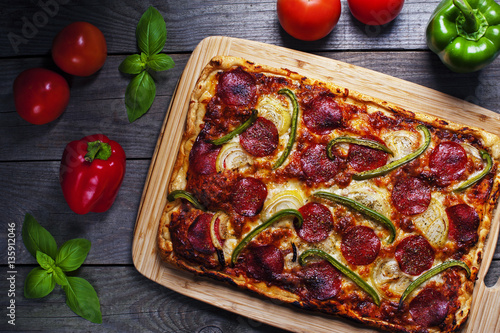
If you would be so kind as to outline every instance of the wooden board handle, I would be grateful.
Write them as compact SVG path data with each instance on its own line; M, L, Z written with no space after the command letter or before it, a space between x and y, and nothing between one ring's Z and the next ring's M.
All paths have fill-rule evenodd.
M467 323L462 332L470 333L495 332L500 332L500 277L494 286L490 288L487 287L484 281L491 264L496 248L500 226L500 209L497 209L494 215L489 237L485 246L485 251L483 257L483 264L480 269L473 296L473 302Z
M477 294L474 301L477 302L473 307L468 320L464 332L471 333L494 332L500 332L500 278L494 286L488 289L483 281L478 282L480 286L476 286Z

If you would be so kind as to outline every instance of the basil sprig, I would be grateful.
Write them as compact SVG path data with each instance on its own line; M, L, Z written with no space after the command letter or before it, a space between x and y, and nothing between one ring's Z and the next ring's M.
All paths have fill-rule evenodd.
M66 293L66 304L78 315L94 323L102 323L102 317L99 300L96 292L92 285L83 278L66 275L66 272L71 272L79 268L84 262L91 247L90 241L80 238L70 240L66 242L58 249L55 239L46 229L41 226L31 214L26 214L22 229L22 238L27 249L36 259L40 266L30 271L25 280L24 287L24 294L26 298L43 298L52 292L56 284L60 285Z
M149 7L142 16L136 28L136 37L138 46L141 53L128 56L119 66L119 70L123 73L135 75L127 86L125 94L125 103L129 122L133 122L146 113L152 105L156 95L156 85L149 71L162 71L170 69L175 65L173 59L169 56L160 52L162 51L166 42L166 24L161 14L153 7Z

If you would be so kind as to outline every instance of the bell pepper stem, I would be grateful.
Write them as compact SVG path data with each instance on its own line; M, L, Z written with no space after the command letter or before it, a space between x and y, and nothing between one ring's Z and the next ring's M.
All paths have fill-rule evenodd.
M477 31L479 28L479 23L475 16L472 8L468 2L467 0L453 0L454 5L461 11L465 19L465 21L462 26L462 27L466 32L471 33Z
M97 159L106 160L111 156L111 148L109 144L98 140L96 141L88 142L87 147L87 152L84 157L85 161L92 163L93 160L97 158Z

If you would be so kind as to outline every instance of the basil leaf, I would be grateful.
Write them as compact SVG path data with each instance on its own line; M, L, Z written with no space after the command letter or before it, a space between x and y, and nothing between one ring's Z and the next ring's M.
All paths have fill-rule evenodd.
M51 234L44 228L39 224L31 214L27 213L25 217L22 229L22 238L25 246L32 256L36 258L36 252L39 251L44 253L48 255L54 260L57 252L57 245L55 240Z
M130 83L128 84L125 95L125 101L129 122L133 122L147 112L153 103L156 93L156 87L153 79L149 73L145 71L143 71L132 79Z
M62 287L67 296L66 300L66 304L78 315L94 323L102 323L102 317L99 300L96 291L89 282L82 278L78 277L67 277L68 284Z
M133 54L126 57L119 66L119 71L123 73L130 74L138 74L143 70L146 68L146 64L141 60L141 56L137 54Z
M37 261L42 268L46 270L47 270L48 273L52 273L55 268L55 261L48 255L42 252L38 251L36 253L36 257Z
M41 298L46 296L53 291L55 285L55 281L53 275L40 267L36 267L30 271L25 280L24 285L24 296L27 298Z
M147 64L148 67L155 71L162 71L167 70L174 67L175 63L171 57L165 54L161 53L157 54L156 54L149 57Z
M139 49L147 55L150 56L159 53L163 48L166 42L166 24L161 14L153 7L149 7L139 21L136 30L136 36L138 43Z
M55 260L55 264L59 267L66 272L73 271L80 267L83 263L86 258L89 251L91 247L91 242L86 239L80 238L76 238L78 239L73 239L66 242L62 245L58 252Z
M66 276L64 272L63 272L61 268L56 266L53 273L53 276L56 283L62 286L64 286L68 285L68 281Z

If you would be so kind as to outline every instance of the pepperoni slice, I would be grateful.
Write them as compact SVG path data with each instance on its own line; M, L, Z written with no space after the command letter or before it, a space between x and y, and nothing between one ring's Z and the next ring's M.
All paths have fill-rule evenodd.
M311 131L319 135L329 134L332 130L341 126L343 117L342 112L338 104L331 95L319 95L309 102L305 108L303 114L304 125Z
M343 236L341 244L341 251L345 259L352 265L367 265L373 262L377 257L380 251L381 243L379 239L373 230L366 226L356 226L349 229Z
M216 250L212 242L210 234L210 223L212 218L212 214L207 213L203 213L196 218L191 224L188 229L187 237L193 249L202 253L211 254L215 252Z
M429 166L432 173L436 176L438 184L442 186L447 186L454 180L459 179L466 170L467 154L464 148L460 144L450 141L445 141L436 146L430 155L429 160Z
M355 171L360 172L371 170L384 166L387 162L388 158L388 154L386 152L368 147L360 145L354 144L350 144L348 154L349 164ZM366 137L369 139L378 141L384 143L373 137Z
M341 275L339 271L326 261L321 261L309 264L302 269L301 276L310 297L319 300L326 300L335 297L341 289Z
M267 186L261 181L252 177L245 177L247 178L242 178L236 182L233 193L232 202L233 207L238 214L245 216L254 216L260 212L267 196Z
M222 73L219 79L218 94L223 102L229 105L239 106L251 104L251 103L255 96L256 92L256 84L254 78L247 72L240 68Z
M314 144L307 148L302 154L300 160L301 168L308 180L316 183L325 182L333 178L339 171L340 167L340 163L338 158L331 160L328 157L326 153L326 146L321 144Z
M202 137L204 135L199 135L196 140L192 147L189 157L189 162L191 170L198 174L209 174L216 173L216 159L221 147L217 146L205 141Z
M240 136L240 145L250 154L257 157L263 157L272 154L277 148L279 141L279 136L277 128L273 122L263 117L258 117L252 126L245 130Z
M428 327L440 325L445 319L448 313L449 307L449 302L441 292L431 288L425 288L409 303L409 310L410 314L416 323L424 327Z
M414 215L422 213L426 210L431 200L431 189L426 183L418 178L412 177L406 177L398 180L394 186L392 192L392 201L396 209L401 213L407 215Z
M310 202L300 208L299 211L303 217L303 222L301 228L296 230L300 238L308 242L313 243L320 242L327 238L333 227L333 217L329 209L325 205L314 202Z
M245 261L249 275L258 280L266 280L268 281L276 277L283 272L284 264L284 259L281 250L273 245L263 245L261 246L257 246L251 247L245 256Z
M480 223L479 217L474 208L466 204L459 204L457 205L446 208L446 212L449 220L449 237L462 245L472 245L476 243L478 239L478 235L477 231Z
M427 240L423 236L417 235L413 235L405 238L396 246L395 256L400 268L404 273L412 275L419 275L423 272L431 268L434 260L434 250Z

